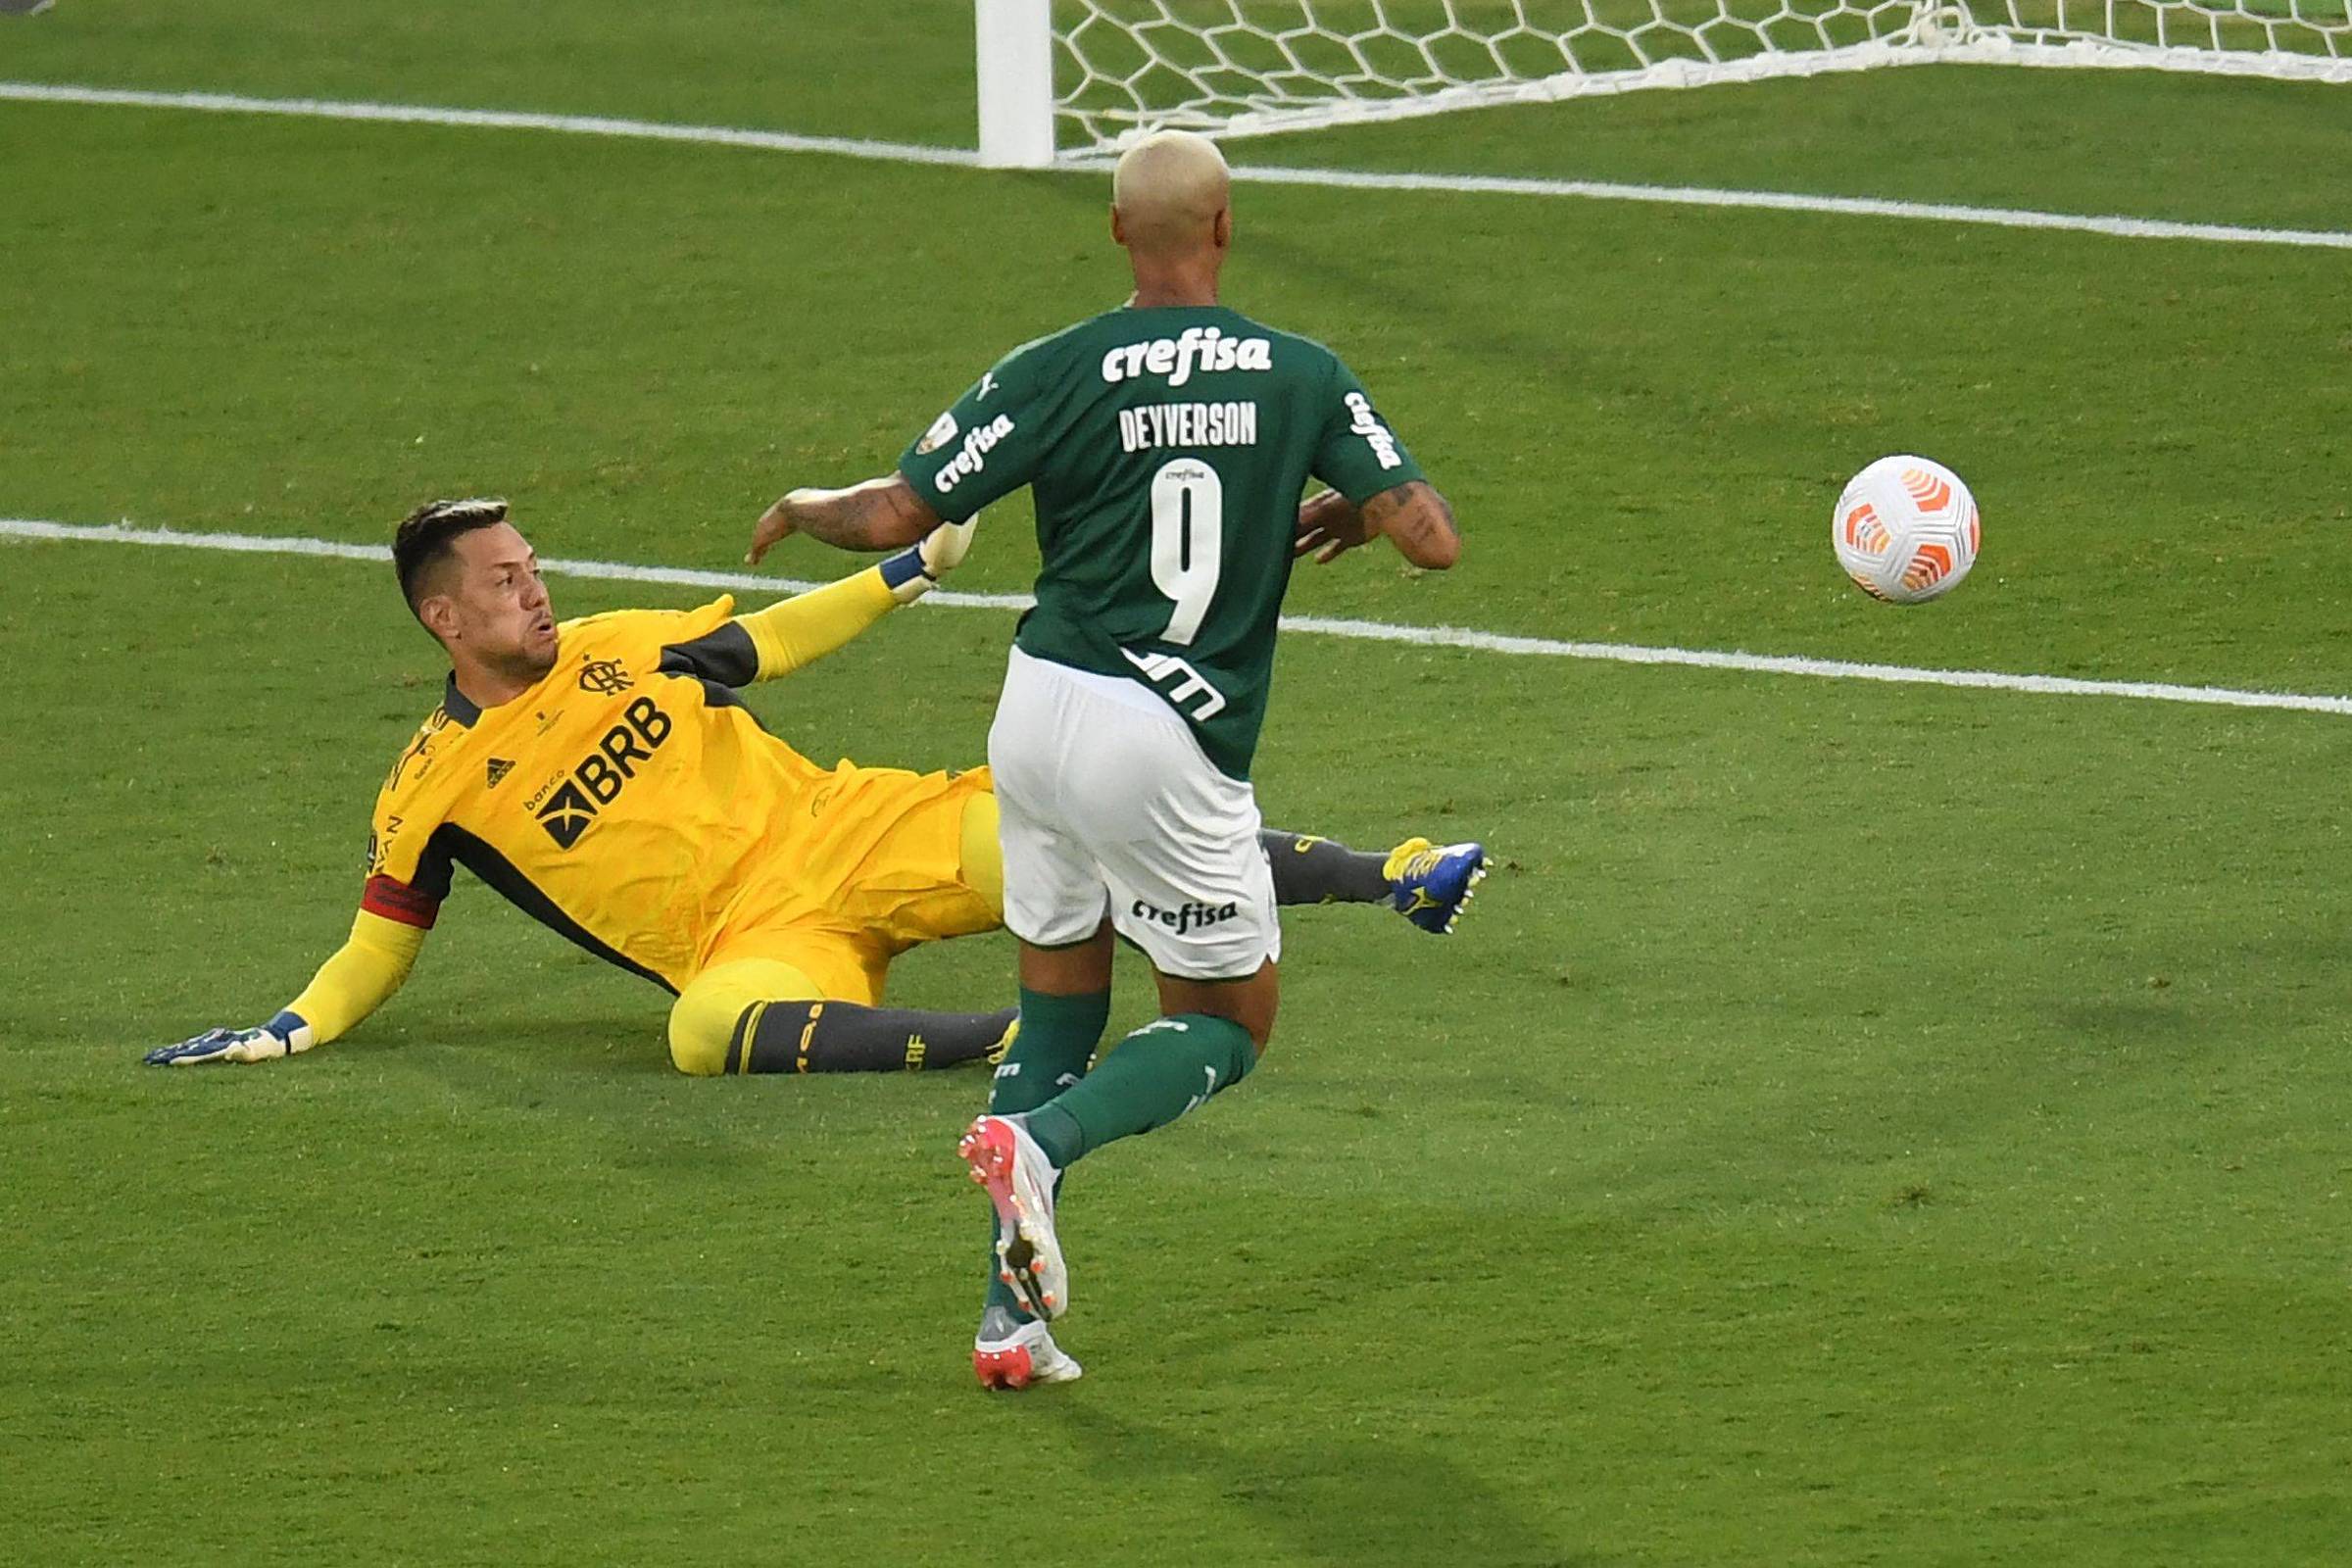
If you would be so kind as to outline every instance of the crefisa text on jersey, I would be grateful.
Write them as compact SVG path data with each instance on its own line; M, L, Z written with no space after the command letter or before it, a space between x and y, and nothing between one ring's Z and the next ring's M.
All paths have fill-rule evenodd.
M987 454L1016 427L1008 416L999 416L987 424L978 426L968 432L956 458L936 474L933 482L938 492L946 495L963 478L984 468ZM953 431L953 421L951 416L943 416L942 419Z
M1371 448L1383 469L1397 467L1401 462L1395 436L1377 417L1367 398L1360 392L1349 391L1343 400L1351 413L1350 428L1352 433L1362 436Z
M1271 341L1263 337L1236 338L1225 335L1215 326L1186 328L1178 338L1162 337L1116 347L1104 353L1100 368L1102 381L1113 384L1147 374L1165 377L1171 389L1188 383L1195 370L1213 372L1237 370L1259 372L1271 370Z

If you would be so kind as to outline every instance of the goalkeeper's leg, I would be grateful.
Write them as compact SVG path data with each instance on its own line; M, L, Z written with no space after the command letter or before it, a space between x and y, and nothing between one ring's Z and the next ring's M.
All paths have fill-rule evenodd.
M753 957L713 964L688 984L671 1010L668 1033L672 1061L681 1071L697 1075L785 1072L889 1071L950 1066L1002 1054L1017 1031L1014 1009L984 1013L943 1012L874 1006L839 999L840 986L822 987L802 968L777 959Z
M1402 909L1420 859L1430 859L1431 840L1413 837L1387 851L1363 852L1325 836L1265 828L1257 839L1272 870L1277 904L1284 906L1340 904L1384 904ZM974 796L963 808L960 823L957 882L985 904L997 921L1004 919L1004 877L998 799L993 792ZM1482 846L1467 843L1437 851L1437 858L1461 858L1484 877L1485 858ZM1450 867L1441 875L1471 883L1467 869L1456 873Z
M1438 934L1451 933L1492 864L1482 843L1471 841L1438 847L1425 837L1411 837L1386 853L1361 853L1320 837L1265 829L1257 836L1273 872L1276 901L1281 906L1341 903L1386 903L1418 928Z
M1332 839L1266 828L1257 837L1272 870L1277 904L1286 906L1344 903L1381 903L1389 900L1396 886L1388 869L1391 854L1358 852Z

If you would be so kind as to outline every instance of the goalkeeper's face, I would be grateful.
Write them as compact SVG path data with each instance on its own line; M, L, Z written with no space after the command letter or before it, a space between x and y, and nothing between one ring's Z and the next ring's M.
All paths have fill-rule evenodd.
M455 559L446 592L447 608L439 629L454 658L468 658L510 678L536 681L554 667L557 655L557 631L550 598L530 545L511 523L502 522L464 533L451 543Z

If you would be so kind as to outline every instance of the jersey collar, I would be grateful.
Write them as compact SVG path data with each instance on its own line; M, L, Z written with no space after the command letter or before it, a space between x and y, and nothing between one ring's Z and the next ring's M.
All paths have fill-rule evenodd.
M450 718L464 727L472 728L481 717L481 709L458 689L453 670L446 679L443 709Z

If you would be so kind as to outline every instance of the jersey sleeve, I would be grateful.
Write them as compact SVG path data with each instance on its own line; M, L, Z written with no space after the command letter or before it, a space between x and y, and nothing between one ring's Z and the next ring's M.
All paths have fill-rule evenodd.
M1336 356L1332 362L1332 376L1321 413L1320 432L1311 472L1356 505L1394 487L1425 477L1417 464L1376 409L1361 382Z
M1055 392L1049 351L1034 343L1007 355L967 390L900 456L898 471L945 522L960 522L1034 479L1051 446L1048 429L1050 401Z
M665 673L686 674L735 689L789 674L847 644L898 605L880 567L871 567L837 581L727 620L698 636L662 647L658 667Z
M324 962L305 989L280 1014L280 1018L290 1017L312 1030L312 1044L322 1045L342 1036L381 1005L405 983L426 936L423 929L373 914L364 908L356 917L347 943Z
M440 906L450 892L454 863L448 837L437 822L420 819L402 789L402 774L414 760L415 750L405 754L379 796L370 827L361 911L423 931L434 926Z

